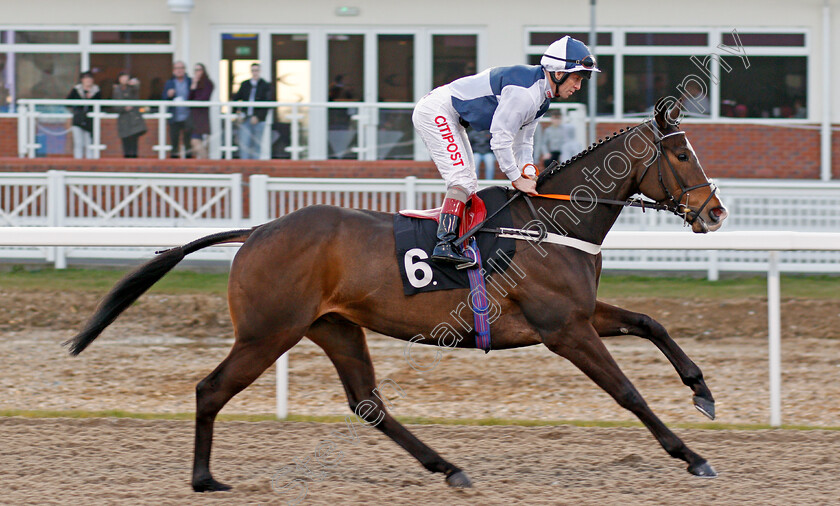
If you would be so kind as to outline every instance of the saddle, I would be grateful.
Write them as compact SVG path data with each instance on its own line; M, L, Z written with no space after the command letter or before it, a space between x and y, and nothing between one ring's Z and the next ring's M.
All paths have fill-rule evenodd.
M487 209L483 200L476 194L472 194L466 204L464 215L461 220L459 228L459 236L462 236L476 225L483 221L487 216ZM400 215L408 217L438 221L442 207L437 208L424 210L403 210L399 211Z

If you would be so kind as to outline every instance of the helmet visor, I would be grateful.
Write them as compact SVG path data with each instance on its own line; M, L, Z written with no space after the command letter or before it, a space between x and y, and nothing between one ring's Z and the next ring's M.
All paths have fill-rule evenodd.
M545 54L546 57L557 60L572 63L577 66L581 66L587 69L591 69L596 67L596 61L594 56L590 55L578 60L567 59Z

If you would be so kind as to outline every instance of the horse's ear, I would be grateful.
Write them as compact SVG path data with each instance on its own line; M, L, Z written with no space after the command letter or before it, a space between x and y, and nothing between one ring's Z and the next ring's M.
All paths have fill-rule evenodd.
M667 96L659 99L654 106L655 121L661 131L665 131L670 126L674 127L678 126L683 117L682 112L682 99L677 99L671 96Z

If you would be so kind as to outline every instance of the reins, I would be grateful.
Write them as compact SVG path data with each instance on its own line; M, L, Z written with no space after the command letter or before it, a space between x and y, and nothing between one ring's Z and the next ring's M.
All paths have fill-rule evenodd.
M716 193L716 188L711 181L687 187L669 160L665 155L662 140L673 135L685 135L685 131L677 131L665 135L661 135L658 128L652 130L655 137L654 142L657 146L656 155L646 164L639 181L641 182L654 162L657 162L658 181L670 203L662 203L645 199L640 197L633 198L623 201L600 198L593 198L585 196L575 196L560 194L540 194L531 196L566 201L577 201L597 204L616 205L627 207L637 207L643 210L650 209L657 211L668 211L684 219L688 225L693 224ZM714 187L707 198L696 212L691 210L687 198L685 204L681 203L684 197L690 198L689 192L703 187ZM680 188L680 195L676 198L665 184L662 175L661 161L664 158L675 180ZM548 175L553 174L557 161L548 167Z
M662 140L673 135L685 135L685 131L678 131L663 135L659 132L659 128L654 125L654 144L658 147L654 156L646 165L638 182L643 181L650 167L657 162L658 181L666 196L667 203L660 202L646 199L641 196L624 200L618 200L584 196L575 196L564 194L544 194L528 195L518 190L496 211L476 225L461 237L452 243L456 246L460 246L471 237L481 230L483 226L520 196L524 197L534 218L538 219L536 211L529 198L543 198L571 202L579 202L640 208L644 211L648 209L656 211L668 211L682 218L689 225L693 224L716 193L716 188L714 184L708 181L694 186L686 187L684 182L665 155ZM686 199L686 204L681 203L684 197L690 198L689 191L711 186L713 190L697 211L691 210ZM680 197L675 197L665 184L662 175L662 167L661 163L664 158L675 180L680 188ZM547 178L551 176L560 168L568 163L562 165L555 159L547 168L543 177ZM594 144L589 149L574 157L570 161L595 148ZM636 128L632 127L627 132ZM624 133L623 129L619 132Z

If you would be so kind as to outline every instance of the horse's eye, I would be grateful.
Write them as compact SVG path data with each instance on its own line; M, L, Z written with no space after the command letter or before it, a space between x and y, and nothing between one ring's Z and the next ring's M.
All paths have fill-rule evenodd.
M677 157L679 161L684 162L688 160L688 155L684 153L680 154Z

